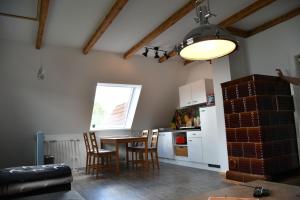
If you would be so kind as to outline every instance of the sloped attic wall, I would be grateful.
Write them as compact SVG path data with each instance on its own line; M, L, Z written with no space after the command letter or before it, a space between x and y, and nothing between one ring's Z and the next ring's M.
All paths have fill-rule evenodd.
M178 104L178 86L183 85L189 70L181 64L170 60L159 65L155 59L138 56L126 61L118 54L94 51L87 55L83 55L79 49L47 46L40 51L34 49L33 44L23 44L10 41L2 40L0 48L0 89L1 93L0 104L0 138L0 167L34 164L34 134L38 129L48 134L79 134L89 128L95 90L97 82L140 84L143 86L132 129L144 129L169 126L173 114ZM46 74L44 81L37 80L36 76L40 64L40 54ZM106 131L99 133L105 135L113 134ZM120 134L124 134L124 131L116 131Z

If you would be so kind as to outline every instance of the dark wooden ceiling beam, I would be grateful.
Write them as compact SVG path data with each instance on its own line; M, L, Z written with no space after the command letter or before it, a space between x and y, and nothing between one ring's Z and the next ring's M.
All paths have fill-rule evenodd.
M300 15L300 7L297 8L292 10L287 13L276 18L270 21L260 25L256 27L249 31L249 36L252 36L258 33L268 29L276 25L286 21L290 19L299 15Z
M237 36L242 37L244 38L249 36L249 31L233 27L227 27L226 30L230 32L232 34Z
M183 17L195 8L195 2L194 0L190 0L190 1L177 11L168 18L161 24L147 35L140 41L136 44L123 55L123 59L127 59L134 55L137 51L145 46L154 39L158 36L163 32L173 25Z
M243 19L252 14L263 8L276 1L277 0L257 0L257 1L246 7L228 18L219 23L219 26L224 27L228 27Z
M40 49L42 45L45 29L48 14L49 4L49 0L41 0L40 4L39 19L39 25L37 34L36 45L36 49Z
M167 56L168 54L168 58L165 56L160 57L159 62L160 63L161 63L168 59L177 55L177 52L175 50L171 50L173 51L168 52Z
M108 28L111 24L113 21L124 7L128 1L129 0L117 0L114 4L109 12L99 26L92 36L83 48L82 52L85 54L87 54Z
M194 62L193 60L184 60L183 64L184 62L184 65L187 65Z

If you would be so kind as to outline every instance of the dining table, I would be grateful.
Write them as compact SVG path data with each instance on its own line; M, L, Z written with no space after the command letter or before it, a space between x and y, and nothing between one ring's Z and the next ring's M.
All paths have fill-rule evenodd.
M115 152L116 150L115 159L116 164L115 168L115 172L118 176L120 172L120 151L119 153L120 148L120 144L125 144L126 150L126 164L128 167L128 145L131 143L138 142L143 143L145 155L144 165L146 171L149 167L148 156L148 138L146 137L125 136L124 136L119 136L115 137L101 137L100 139L101 147L102 149L105 144L111 144L115 146Z

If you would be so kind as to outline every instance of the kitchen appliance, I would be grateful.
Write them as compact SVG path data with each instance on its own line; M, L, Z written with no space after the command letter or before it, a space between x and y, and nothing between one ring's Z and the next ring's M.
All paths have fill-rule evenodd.
M176 136L176 144L186 144L187 142L187 140L185 136Z
M200 115L200 122L201 132L204 138L205 138L205 142L203 144L203 150L205 153L203 154L203 158L204 162L209 163L207 164L219 165L219 156L218 147L220 144L220 139L218 138L218 134L216 118L216 106L210 106L206 107L202 107L199 109Z

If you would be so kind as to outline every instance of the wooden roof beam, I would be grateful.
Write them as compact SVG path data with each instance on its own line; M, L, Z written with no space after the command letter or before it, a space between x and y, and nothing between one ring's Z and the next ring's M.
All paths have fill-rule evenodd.
M224 20L218 24L220 26L224 28L228 27L243 19L252 14L263 8L276 1L277 0L258 0L256 1L250 5L239 11L233 15Z
M40 4L39 19L39 25L37 34L36 45L36 49L40 49L42 45L44 34L47 18L48 14L49 4L49 0L41 0Z
M190 0L190 1L177 11L168 18L161 24L152 31L125 53L123 56L124 59L127 59L134 55L138 50L142 48L158 36L163 32L173 25L191 11L195 8L195 2L194 0Z
M244 38L249 36L249 31L233 27L227 27L226 30L230 32L232 34L237 36L242 37Z
M177 52L175 50L171 50L173 51L168 52L167 56L168 54L168 58L165 56L160 57L159 62L160 63L161 63L168 59L177 55Z
M256 27L249 31L249 35L247 36L251 36L268 29L276 25L286 21L296 16L300 15L300 7L297 8L292 10L287 13L276 18L270 21L260 25Z
M113 21L124 7L128 1L129 0L116 0L116 1L109 12L99 26L92 36L83 48L82 52L85 54L87 54L108 28Z

